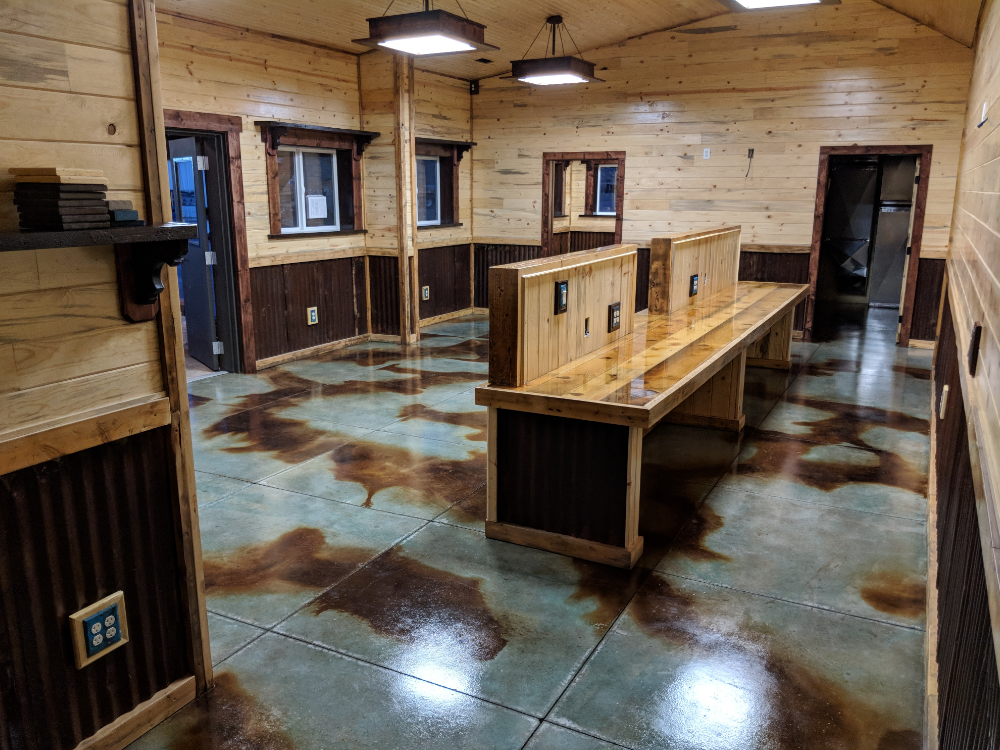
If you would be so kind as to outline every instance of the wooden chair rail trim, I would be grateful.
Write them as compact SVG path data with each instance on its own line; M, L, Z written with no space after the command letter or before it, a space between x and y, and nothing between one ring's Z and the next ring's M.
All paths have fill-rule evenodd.
M168 425L171 421L169 399L162 393L123 403L115 404L20 430L0 436L0 475L15 471L149 430Z
M196 687L194 675L180 679L158 692L148 699L80 743L75 750L121 750L195 699Z
M701 230L694 232L683 232L666 234L662 237L678 244L687 241L691 241L741 231L741 225L723 225L723 226Z

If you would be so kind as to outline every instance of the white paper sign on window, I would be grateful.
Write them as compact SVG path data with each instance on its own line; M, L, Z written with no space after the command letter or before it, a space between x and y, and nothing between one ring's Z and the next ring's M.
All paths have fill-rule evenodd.
M327 206L327 199L325 195L307 195L307 219L325 219L328 217Z

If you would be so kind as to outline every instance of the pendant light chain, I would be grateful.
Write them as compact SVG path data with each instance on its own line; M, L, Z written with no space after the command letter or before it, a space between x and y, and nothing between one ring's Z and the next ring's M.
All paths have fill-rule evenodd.
M529 46L524 54L521 59L525 59L528 54L542 32L548 24L546 20L542 25L532 42Z

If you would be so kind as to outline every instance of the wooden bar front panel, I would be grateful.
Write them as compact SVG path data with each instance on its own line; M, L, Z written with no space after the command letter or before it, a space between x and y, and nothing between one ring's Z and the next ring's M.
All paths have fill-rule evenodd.
M496 435L497 495L497 521L621 547L626 545L629 439L629 427L498 409Z
M700 303L734 286L738 278L741 226L733 226L698 232L677 234L651 240L649 279L649 314L670 314L686 306ZM698 292L693 297L689 295L691 276L698 275Z

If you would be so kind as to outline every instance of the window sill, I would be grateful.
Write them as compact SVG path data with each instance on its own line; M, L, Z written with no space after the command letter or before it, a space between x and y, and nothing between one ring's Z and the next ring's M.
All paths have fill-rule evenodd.
M460 227L464 225L461 223L449 223L445 224L417 226L418 231L433 230L439 229Z
M581 214L577 217L582 218L609 219L616 219L618 215L614 214L594 214Z
M331 237L357 235L364 235L368 231L364 229L348 230L324 232L294 232L278 234L268 234L268 240L305 239L320 237Z

